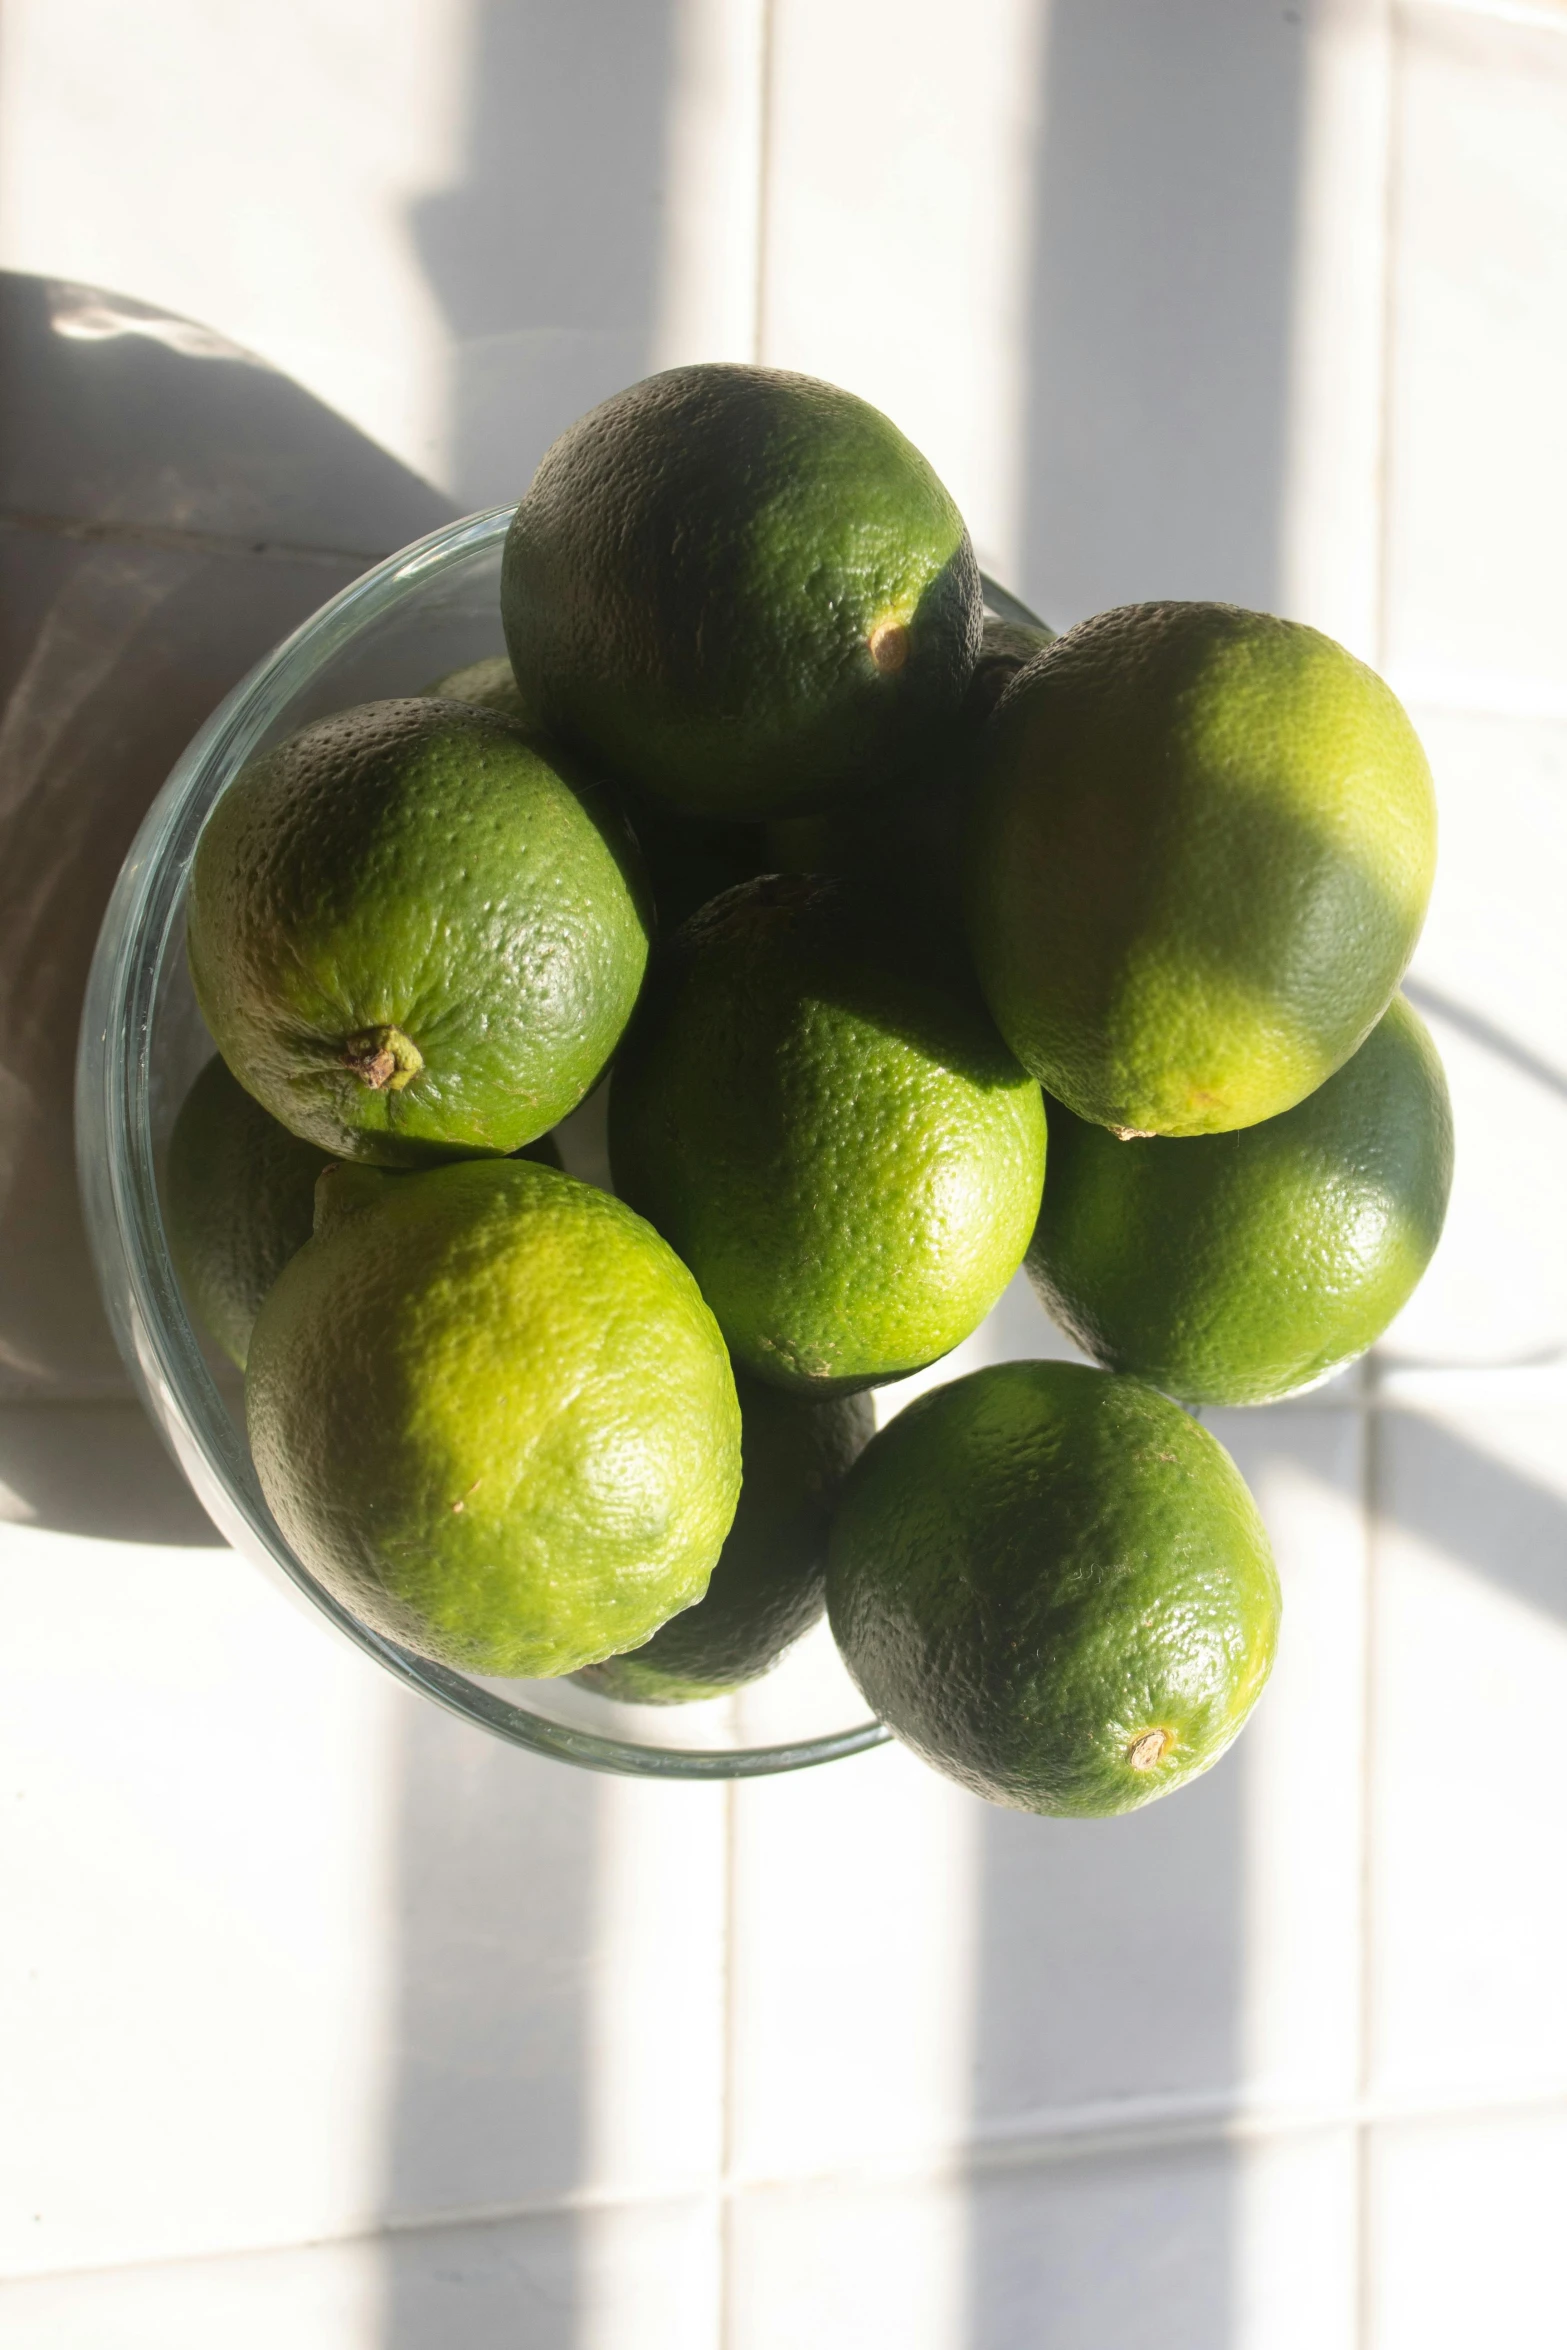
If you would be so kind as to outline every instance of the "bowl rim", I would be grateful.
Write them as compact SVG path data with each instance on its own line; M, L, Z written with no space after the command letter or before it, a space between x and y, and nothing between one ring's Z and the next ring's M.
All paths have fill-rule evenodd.
M515 1746L582 1767L619 1775L707 1781L776 1775L842 1758L888 1742L891 1732L875 1718L817 1737L749 1747L657 1747L550 1720L388 1640L351 1614L296 1558L265 1503L247 1448L225 1407L189 1320L168 1248L157 1187L151 1114L152 1040L158 994L199 833L214 800L325 658L402 599L411 584L503 541L515 507L489 508L443 526L369 568L316 610L244 676L195 735L152 803L121 866L100 927L83 1006L76 1065L76 1154L84 1217L98 1284L121 1357L157 1429L223 1534L253 1564L261 1556L337 1631L409 1687ZM1026 606L985 576L985 604L1004 617L1036 622Z

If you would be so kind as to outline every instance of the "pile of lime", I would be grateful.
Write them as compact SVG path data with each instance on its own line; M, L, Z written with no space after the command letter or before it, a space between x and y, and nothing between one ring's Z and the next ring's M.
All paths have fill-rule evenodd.
M264 1495L301 1562L363 1620L416 1654L483 1675L575 1675L616 1701L671 1704L723 1695L764 1673L823 1613L868 1702L921 1756L993 1801L1067 1815L1129 1810L1209 1767L1240 1729L1272 1665L1280 1594L1264 1526L1233 1462L1191 1409L1292 1395L1361 1354L1406 1301L1438 1241L1451 1171L1451 1125L1440 1062L1399 988L1433 880L1434 805L1427 763L1397 699L1359 660L1308 626L1211 602L1137 604L1052 632L988 615L965 523L932 468L883 415L847 392L796 374L720 364L662 373L593 409L549 449L504 548L498 655L406 695L319 718L248 765L214 806L196 852L187 914L190 974L217 1051L175 1123L166 1174L171 1245L195 1312L245 1374L248 1435ZM934 1388L876 1433L869 1390L939 1361L976 1329L1020 1267L1090 1362L1005 1362ZM605 1083L613 1192L567 1174L550 1130Z

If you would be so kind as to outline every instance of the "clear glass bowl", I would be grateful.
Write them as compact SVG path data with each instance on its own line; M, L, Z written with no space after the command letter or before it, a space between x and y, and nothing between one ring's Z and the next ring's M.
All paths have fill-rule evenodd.
M185 902L191 858L209 809L248 758L313 718L364 700L419 690L454 667L500 652L499 571L509 507L455 522L374 568L329 602L240 683L184 754L147 816L123 866L105 917L86 994L77 1073L77 1152L86 1219L101 1288L121 1353L185 1475L228 1541L389 1670L442 1706L513 1743L587 1768L664 1777L717 1778L778 1773L854 1753L883 1741L821 1625L758 1683L725 1699L668 1708L624 1705L562 1680L505 1681L471 1678L407 1652L357 1620L297 1560L266 1506L245 1443L240 1379L192 1325L170 1258L159 1197L167 1134L191 1080L214 1050L194 1004L183 951ZM603 1179L601 1104L587 1103L559 1134L569 1171ZM1033 617L987 580L987 605L1007 617Z

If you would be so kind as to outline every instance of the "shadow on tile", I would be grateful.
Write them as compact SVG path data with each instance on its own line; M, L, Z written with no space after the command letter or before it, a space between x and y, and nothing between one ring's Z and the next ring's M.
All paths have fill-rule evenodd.
M1378 1509L1420 1540L1543 1613L1567 1620L1567 1502L1557 1493L1488 1452L1449 1425L1414 1413L1386 1414L1378 1478Z
M464 502L474 508L519 497L547 446L578 415L649 370L662 288L667 121L676 44L673 0L583 0L569 9L552 0L473 0L468 124L462 178L411 207L410 230L453 340L453 475Z
M0 1405L0 1519L85 1537L129 1543L206 1548L221 1547L223 1542L138 1403Z
M437 493L296 384L201 329L113 293L0 273L0 391L7 425L0 474L0 1344L0 1397L123 1395L127 1390L96 1295L77 1208L70 1101L79 1006L102 908L137 825L177 755L216 703L266 650L375 557L436 526L451 511Z

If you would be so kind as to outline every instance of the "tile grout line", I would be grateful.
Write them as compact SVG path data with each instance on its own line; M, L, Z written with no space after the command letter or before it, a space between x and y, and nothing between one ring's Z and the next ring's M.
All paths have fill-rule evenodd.
M1378 1714L1376 1687L1377 1655L1378 1514L1380 1505L1382 1373L1374 1345L1366 1356L1361 1465L1362 1567L1358 1934L1356 2089L1358 2114L1354 2134L1354 2212L1353 2335L1357 2350L1371 2350L1375 2317L1375 2257L1369 2112L1372 2083L1375 1986L1375 1815ZM1401 220L1399 195L1402 44L1400 0L1383 0L1386 84L1384 100L1381 235L1380 369L1377 390L1375 661L1379 672L1386 673L1391 638L1392 462L1396 354L1397 254Z
M1280 2110L1248 2109L1223 2096L1131 2100L1064 2110L1053 2124L900 2156L865 2157L816 2170L735 2175L720 2189L724 2200L755 2192L786 2192L852 2185L940 2183L1078 2159L1309 2136L1378 2123L1479 2122L1558 2112L1567 2119L1566 2080L1534 2094L1464 2095ZM711 2184L696 2176L684 2185L637 2188L583 2187L506 2203L408 2215L325 2235L0 2276L0 2301L7 2288L51 2281L383 2243L388 2239L600 2211L635 2210L703 2203L711 2194ZM1111 2118L1127 2107L1140 2116L1132 2123Z
M757 185L752 338L754 363L765 364L767 337L768 246L771 221L771 188L773 153L773 93L776 29L774 0L759 0Z
M724 1873L723 1918L723 1960L720 2134L716 2221L717 2277L717 2350L731 2350L737 2337L734 2282L733 2205L738 2182L735 2172L737 2063L739 2028L736 1971L738 1908L737 1891L738 1781L725 1781L722 1862Z
M178 553L311 563L335 568L350 563L367 568L386 559L395 549L383 548L380 552L304 544L279 539L255 538L236 533L201 532L173 525L70 516L0 507L0 532L57 537L84 544L147 546Z

